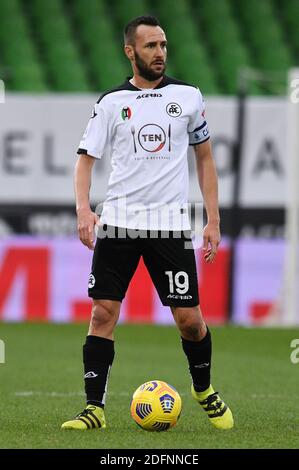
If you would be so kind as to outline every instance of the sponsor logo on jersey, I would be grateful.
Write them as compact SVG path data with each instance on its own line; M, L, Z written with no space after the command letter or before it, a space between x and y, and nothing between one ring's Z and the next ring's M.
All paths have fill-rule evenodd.
M147 124L140 129L138 133L138 139L139 143L143 150L150 152L157 152L161 150L164 146L166 142L166 134L162 127L158 125L154 124Z
M179 104L175 103L169 103L166 107L166 111L169 116L174 117L178 117L181 115L182 111L182 110Z
M95 281L95 276L92 274L91 273L89 277L88 288L90 288L90 289L94 287L96 280Z
M128 106L124 107L123 107L121 112L121 116L123 121L128 120L130 119L132 115L132 111L131 110Z
M172 299L178 299L185 300L192 299L192 296L190 295L182 295L174 294L170 294L166 297Z
M138 99L147 98L151 98L162 97L162 94L160 93L145 93L140 95L139 95L135 98Z

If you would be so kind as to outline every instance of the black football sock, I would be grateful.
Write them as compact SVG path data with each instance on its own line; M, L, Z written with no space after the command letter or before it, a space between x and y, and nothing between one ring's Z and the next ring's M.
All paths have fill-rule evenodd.
M104 338L90 335L86 337L86 342L83 347L84 379L87 404L92 404L104 408L108 381L110 370L114 357L114 341Z
M195 391L200 392L204 391L209 387L210 383L211 358L212 352L212 345L210 332L207 327L207 332L205 337L199 341L191 341L181 338L182 342L182 346L185 353L187 357L189 365L189 370L192 378L193 384Z

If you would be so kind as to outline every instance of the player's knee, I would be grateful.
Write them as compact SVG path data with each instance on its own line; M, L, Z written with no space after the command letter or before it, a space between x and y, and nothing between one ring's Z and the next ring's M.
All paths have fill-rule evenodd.
M180 330L181 334L184 338L189 340L192 341L198 341L201 339L200 330L200 326L197 322L193 322L189 321L191 322L185 322L180 325Z
M108 300L93 300L91 322L93 326L97 327L105 325L116 324L118 316L118 312L112 302Z
M197 307L193 307L195 308L181 309L176 316L177 322L178 327L183 337L191 341L198 341L202 338L203 334L203 328L205 328L202 318Z

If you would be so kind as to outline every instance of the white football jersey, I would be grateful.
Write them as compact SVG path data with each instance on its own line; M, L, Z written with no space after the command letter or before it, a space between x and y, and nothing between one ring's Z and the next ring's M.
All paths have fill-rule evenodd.
M103 205L101 222L110 225L135 229L170 230L186 230L190 228L187 206L189 181L187 156L188 146L202 143L209 139L209 133L204 114L204 104L202 96L198 88L165 76L155 89L137 89L128 79L120 86L102 95L96 104L78 149L78 154L87 154L98 159L108 152L111 156L112 171L109 179L107 195Z

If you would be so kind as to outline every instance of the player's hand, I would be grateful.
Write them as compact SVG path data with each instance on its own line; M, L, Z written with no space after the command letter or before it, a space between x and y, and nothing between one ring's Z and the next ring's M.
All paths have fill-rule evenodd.
M79 209L77 212L77 224L80 241L91 250L95 250L94 249L95 229L94 231L95 226L99 220L99 218L96 213L92 212L91 210L86 208L87 209Z
M218 246L221 240L219 223L214 223L210 222L204 227L203 236L203 244L204 258L207 263L212 263L216 257Z

